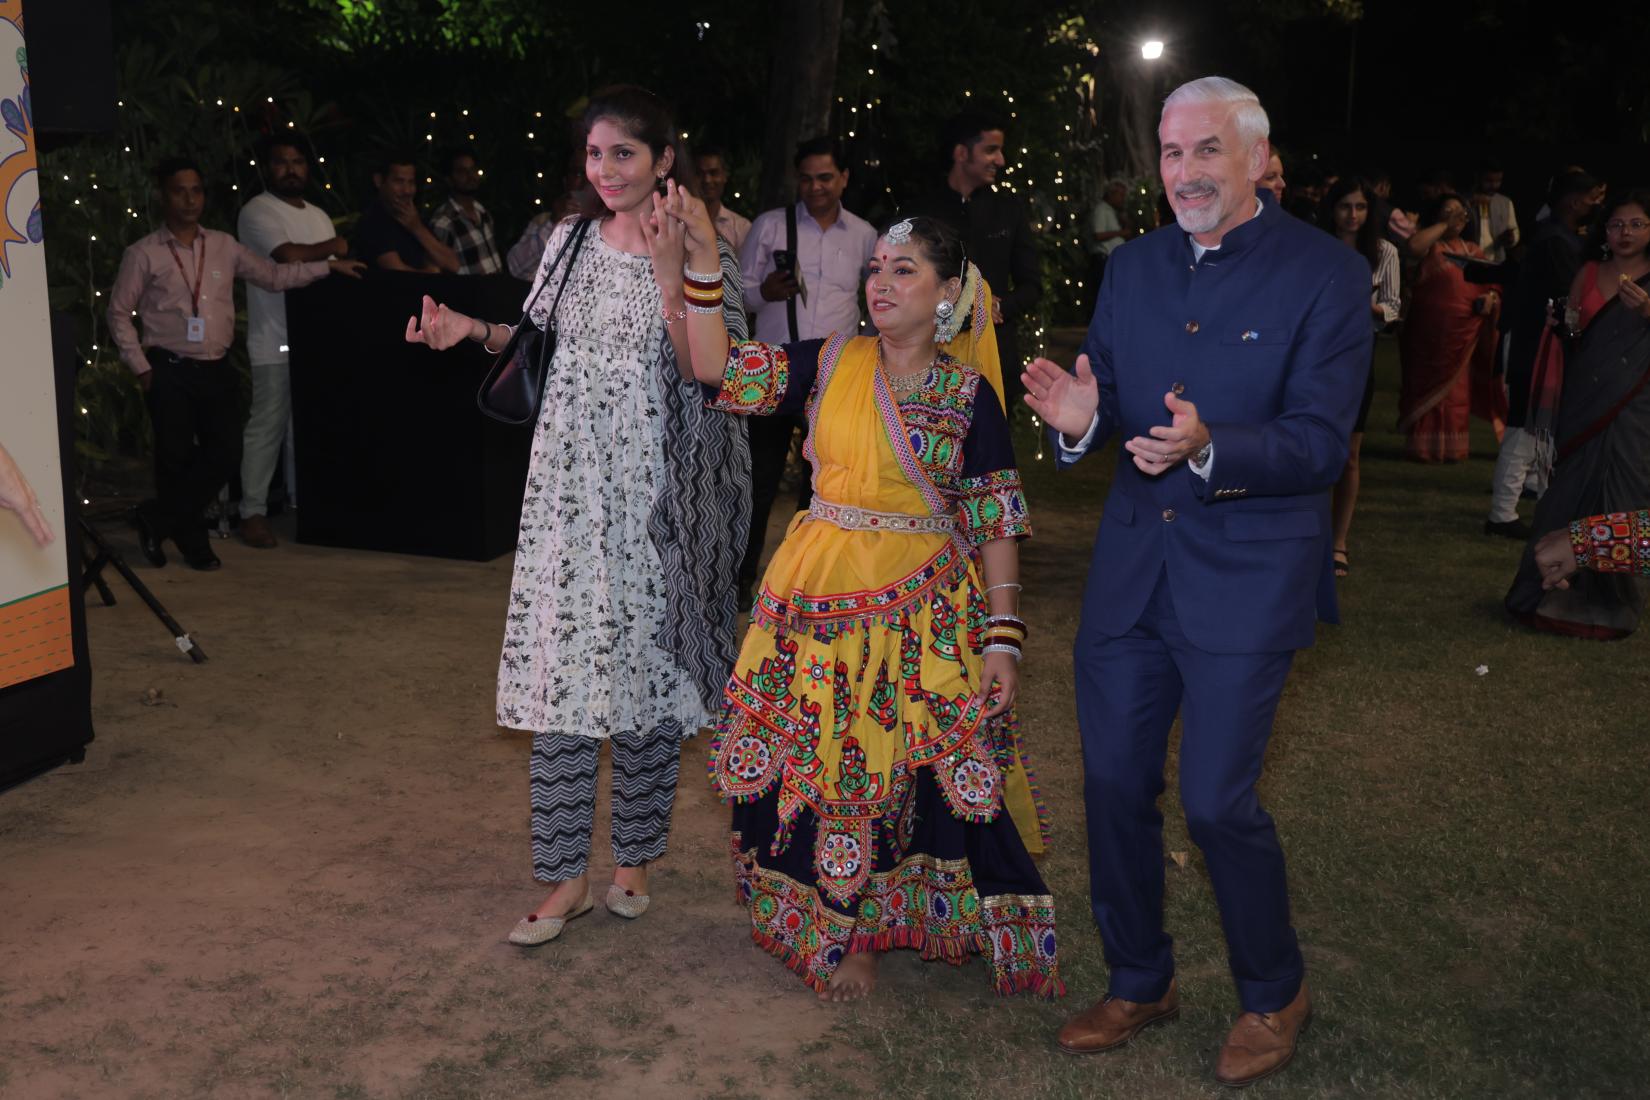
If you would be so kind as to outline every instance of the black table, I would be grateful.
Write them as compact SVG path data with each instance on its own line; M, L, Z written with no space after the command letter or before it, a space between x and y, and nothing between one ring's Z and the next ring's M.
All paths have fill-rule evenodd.
M508 276L446 276L370 270L362 280L334 276L287 294L294 436L299 490L297 537L301 543L486 561L514 549L532 430L501 425L478 412L474 395L493 358L473 341L440 353L404 341L405 328L426 294L466 315L513 324L519 316L526 285Z

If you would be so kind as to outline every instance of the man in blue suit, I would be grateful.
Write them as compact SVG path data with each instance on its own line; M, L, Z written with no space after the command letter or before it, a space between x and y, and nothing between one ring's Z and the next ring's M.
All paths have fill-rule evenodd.
M1283 853L1254 789L1294 650L1313 644L1316 620L1336 621L1328 493L1343 469L1370 352L1368 264L1329 235L1284 214L1257 183L1269 163L1268 120L1255 94L1228 79L1210 76L1184 85L1166 99L1160 123L1161 177L1178 222L1120 247L1111 258L1075 375L1044 359L1027 366L1027 403L1051 428L1060 465L1069 465L1119 432L1125 442L1095 545L1075 654L1090 851L1092 904L1111 972L1108 995L1061 1030L1060 1045L1075 1054L1112 1049L1179 1013L1171 940L1162 927L1164 872L1160 810L1168 733L1178 710L1183 719L1179 785L1190 833L1204 852L1221 914L1242 1012L1220 1053L1216 1075L1221 1084L1242 1086L1284 1068L1311 1010L1301 956L1291 924Z

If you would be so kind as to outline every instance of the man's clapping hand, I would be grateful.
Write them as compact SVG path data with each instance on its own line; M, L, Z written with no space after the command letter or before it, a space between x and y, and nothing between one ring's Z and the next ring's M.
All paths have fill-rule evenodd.
M1133 456L1137 468L1150 475L1160 475L1194 455L1210 442L1209 432L1201 420L1195 405L1170 392L1165 394L1164 403L1172 417L1171 425L1151 427L1147 436L1138 436L1125 442L1124 449Z
M1025 402L1039 418L1061 433L1070 442L1074 443L1089 432L1099 401L1098 386L1086 355L1080 355L1077 360L1075 376L1047 358L1037 358L1028 363L1021 377L1025 388Z

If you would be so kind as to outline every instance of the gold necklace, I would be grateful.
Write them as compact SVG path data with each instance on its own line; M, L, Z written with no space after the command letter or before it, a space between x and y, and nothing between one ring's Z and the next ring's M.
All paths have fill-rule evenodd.
M880 338L877 343L877 367L884 377L891 392L897 394L908 394L917 392L927 387L933 379L938 359L926 369L903 376L894 375L888 368L883 356L883 347Z

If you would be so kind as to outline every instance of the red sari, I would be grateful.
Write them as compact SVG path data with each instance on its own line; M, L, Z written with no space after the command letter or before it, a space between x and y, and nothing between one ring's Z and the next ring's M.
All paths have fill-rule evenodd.
M1399 428L1407 434L1406 453L1422 463L1464 461L1468 455L1470 417L1475 415L1492 423L1498 440L1504 431L1508 402L1494 369L1499 301L1486 314L1473 313L1473 301L1495 287L1465 282L1462 269L1445 258L1447 254L1483 259L1481 249L1467 241L1436 242L1418 267L1412 301L1400 340L1402 375Z

